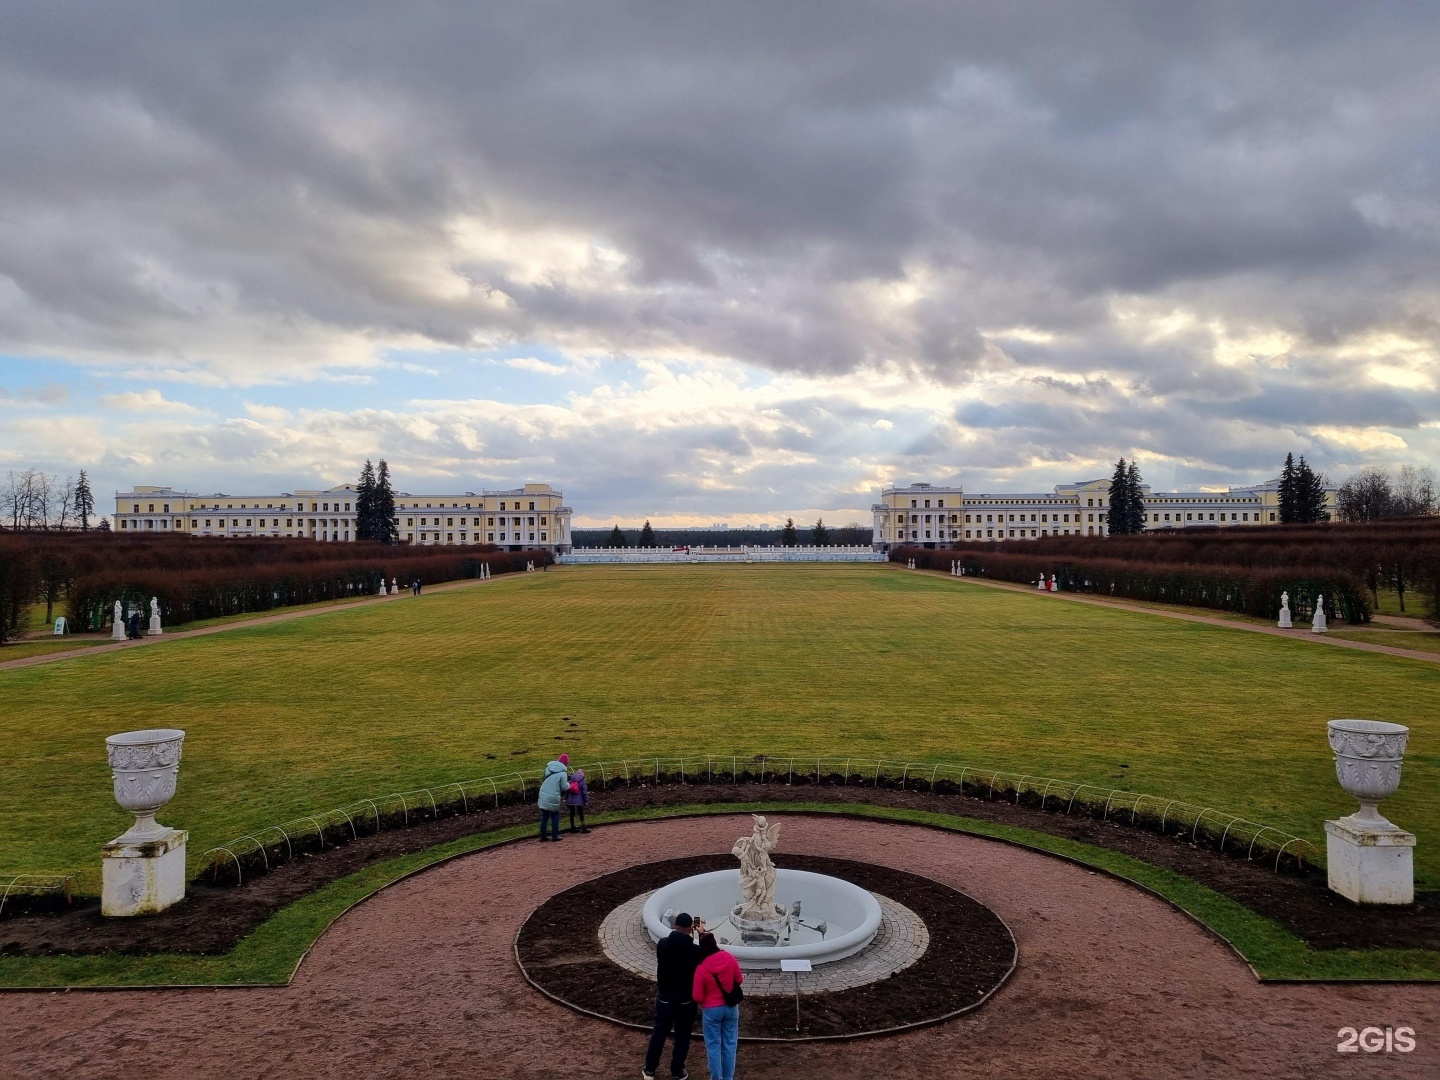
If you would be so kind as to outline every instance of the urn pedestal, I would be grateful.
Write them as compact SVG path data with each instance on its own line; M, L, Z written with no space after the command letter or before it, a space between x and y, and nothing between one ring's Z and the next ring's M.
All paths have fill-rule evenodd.
M1393 827L1383 830L1355 826L1352 818L1326 821L1328 886L1332 890L1356 903L1402 905L1413 904L1413 851L1416 841L1415 834Z
M157 823L154 816L175 794L184 733L176 729L152 729L112 735L106 740L115 798L122 807L135 815L135 825L102 848L102 914L106 916L134 916L160 912L184 898L186 842L189 834Z
M1378 802L1393 795L1398 788L1409 728L1385 722L1347 719L1328 722L1328 738L1335 755L1336 773L1341 786L1360 802L1360 811L1345 818L1326 821L1328 888L1357 903L1396 905L1413 904L1413 851L1417 837L1388 821L1378 811Z
M102 915L112 917L125 917L158 913L184 899L186 882L186 844L189 832L170 829L162 836L154 840L131 841L118 838L102 847Z

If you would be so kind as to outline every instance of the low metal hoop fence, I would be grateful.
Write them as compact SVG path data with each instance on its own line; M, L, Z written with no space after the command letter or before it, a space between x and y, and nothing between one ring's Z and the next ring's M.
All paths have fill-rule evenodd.
M617 787L724 784L875 788L1001 800L1047 812L1119 822L1210 845L1222 853L1251 860L1263 857L1278 871L1287 864L1299 870L1315 858L1316 847L1299 835L1207 805L1162 795L1033 774L934 760L909 761L847 756L750 753L691 755L662 754L580 763L591 787L603 792ZM539 768L506 772L370 797L247 832L203 852L204 872L212 881L237 883L291 859L369 835L450 816L480 813L533 801L544 774Z

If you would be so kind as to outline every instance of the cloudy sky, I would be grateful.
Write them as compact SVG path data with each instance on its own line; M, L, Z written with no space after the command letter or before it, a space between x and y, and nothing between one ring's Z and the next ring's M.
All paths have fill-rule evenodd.
M1440 122L1440 6L1403 3L897 3L157 4L3 0L0 40L0 468L89 469L98 492L145 482L253 494L353 479L366 456L386 457L408 491L471 490L546 479L563 487L581 522L767 522L789 513L861 520L880 484L921 480L1030 491L1105 474L1116 456L1137 457L1155 487L1211 487L1270 478L1291 449L1340 479L1363 464L1435 463L1440 451Z

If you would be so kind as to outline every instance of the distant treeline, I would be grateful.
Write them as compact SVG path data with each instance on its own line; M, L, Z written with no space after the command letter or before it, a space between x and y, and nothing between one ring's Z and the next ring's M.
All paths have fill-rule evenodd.
M710 530L654 528L655 547L694 546L738 547L742 546L792 546L796 543L806 545L813 544L812 528L798 525L795 529L795 538L790 545L786 545L783 528ZM824 544L832 546L869 545L872 541L872 530L867 528L826 526ZM572 542L575 547L611 547L614 527L602 529L572 529ZM621 529L627 547L639 547L643 530L639 528Z
M1111 537L1053 537L1017 542L960 542L946 549L896 548L891 561L914 559L921 568L947 569L957 560L967 573L1021 583L1035 583L1041 575L1055 575L1059 589L1230 610L1271 618L1279 609L1281 592L1290 592L1292 614L1309 618L1316 595L1325 595L1329 610L1357 623L1369 620L1381 588L1397 590L1403 611L1407 597L1423 591L1432 612L1440 612L1440 519L1431 517L1366 523L1170 531Z
M146 607L151 596L158 598L165 625L306 603L377 594L382 579L406 587L416 579L425 584L479 577L483 565L496 575L523 570L528 561L543 566L551 557L544 551L503 552L491 544L464 547L398 545L364 542L329 544L301 539L200 538L181 536L128 536L112 532L75 533L51 530L0 534L0 643L20 627L32 604L45 602L48 621L60 607L74 631L100 630L111 624L114 601Z

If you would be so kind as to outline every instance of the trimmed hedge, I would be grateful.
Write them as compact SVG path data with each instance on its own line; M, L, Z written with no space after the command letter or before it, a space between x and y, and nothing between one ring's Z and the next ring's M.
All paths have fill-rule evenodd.
M1282 591L1290 594L1291 613L1297 621L1311 618L1316 595L1327 597L1327 613L1356 623L1370 621L1371 607L1363 583L1354 575L1334 568L1294 565L1284 568L1210 564L1190 565L1130 561L1120 558L1073 557L1065 553L1033 550L1028 540L1021 551L976 550L977 545L946 549L898 548L891 552L891 561L904 562L912 558L921 569L946 569L958 559L966 574L1031 585L1054 574L1058 590L1234 611L1271 619L1279 610Z
M377 594L382 581L396 580L403 589L416 579L426 584L480 577L483 565L496 575L523 571L528 560L542 565L552 560L544 551L513 552L481 551L460 555L452 549L426 550L375 544L337 558L332 547L324 560L306 559L246 567L228 566L184 570L107 568L76 578L69 591L66 608L76 630L100 630L111 622L114 602L139 603L146 614L150 596L159 599L162 622L166 625L290 606ZM186 538L179 543L193 544L198 541Z

